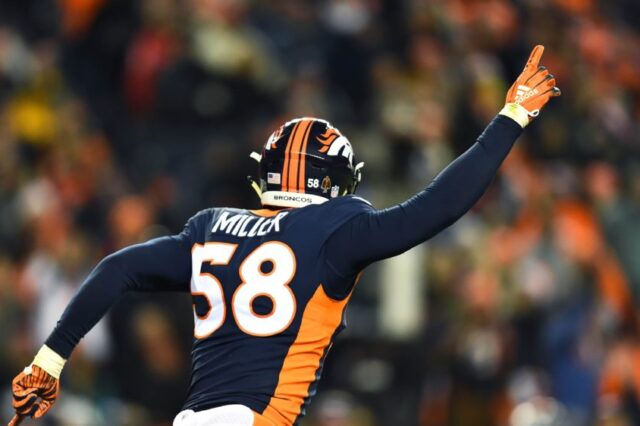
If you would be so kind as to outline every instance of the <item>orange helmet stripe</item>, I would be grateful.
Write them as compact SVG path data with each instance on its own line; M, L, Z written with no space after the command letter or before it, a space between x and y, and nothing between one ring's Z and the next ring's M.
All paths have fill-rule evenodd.
M300 165L301 156L300 154L303 143L308 136L312 124L312 120L302 120L297 128L289 153L290 157L289 168L287 178L287 189L284 191L300 192L300 188L298 188L298 176Z
M289 160L291 149L292 142L297 132L300 122L296 123L291 132L288 139L284 155L285 159L282 174L282 190L287 192L288 174L289 164Z
M306 134L303 140L302 148L299 155L300 163L298 183L298 192L305 193L305 168L306 162L304 156L306 156L307 145L311 128L313 125L313 121L309 126L307 130Z

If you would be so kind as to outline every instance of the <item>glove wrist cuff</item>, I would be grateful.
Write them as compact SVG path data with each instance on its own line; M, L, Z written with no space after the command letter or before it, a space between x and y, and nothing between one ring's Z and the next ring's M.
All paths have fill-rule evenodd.
M516 103L507 103L503 108L499 113L499 114L510 118L519 124L523 129L529 124L531 115L529 111L521 105Z
M46 345L43 345L33 360L32 365L35 365L39 367L55 378L59 379L63 368L66 362L66 360Z

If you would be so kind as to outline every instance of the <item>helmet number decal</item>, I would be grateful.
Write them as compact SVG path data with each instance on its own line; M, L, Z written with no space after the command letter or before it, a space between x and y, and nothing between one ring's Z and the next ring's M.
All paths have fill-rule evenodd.
M244 259L239 268L239 274L242 281L233 294L231 304L234 319L238 327L247 334L264 337L277 334L285 330L290 324L296 314L296 302L295 297L289 285L296 272L296 261L294 253L288 245L277 241L268 241L259 246ZM210 242L203 245L195 244L192 251L193 272L191 284L192 295L203 295L209 303L209 310L205 316L199 316L194 307L195 337L199 339L207 338L222 326L226 317L226 305L222 285L214 275L201 272L202 264L207 261L212 265L229 265L237 246L236 244ZM254 300L260 296L269 298L272 303L271 313L263 314L254 312ZM270 269L264 272L263 265L270 262Z
M319 179L312 178L308 178L307 183L307 187L316 189L320 187L320 183Z

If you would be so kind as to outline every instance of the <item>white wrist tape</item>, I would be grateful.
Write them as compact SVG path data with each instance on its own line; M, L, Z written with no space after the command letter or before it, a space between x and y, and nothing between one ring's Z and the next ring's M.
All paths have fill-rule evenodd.
M538 114L533 114L519 104L515 103L510 103L505 105L503 109L499 113L499 114L510 118L515 121L523 128L530 123L530 116L535 116Z
M56 379L59 379L63 368L66 362L66 360L46 345L43 345L33 360L32 365L36 365L41 368Z

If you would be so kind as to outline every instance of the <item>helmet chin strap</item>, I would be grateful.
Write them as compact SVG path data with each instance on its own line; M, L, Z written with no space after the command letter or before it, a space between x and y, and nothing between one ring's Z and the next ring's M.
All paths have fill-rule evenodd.
M260 186L252 176L247 176L247 178L251 186L254 190L259 198L262 199L262 191ZM262 158L261 154L260 154L256 152L252 152L249 156L257 162L260 163L260 162Z
M259 185L252 176L247 176L247 178L251 186L254 190L259 198L263 197L262 196L262 191Z
M364 168L365 164L364 162L360 162L355 166L354 171L356 174L359 183L361 181L361 177L362 169Z

